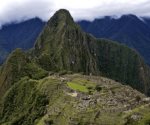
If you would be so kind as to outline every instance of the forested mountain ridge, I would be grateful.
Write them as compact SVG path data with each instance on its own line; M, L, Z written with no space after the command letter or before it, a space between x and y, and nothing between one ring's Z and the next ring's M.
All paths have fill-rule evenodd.
M91 33L93 35L98 38L105 38L116 41L120 43L122 43L138 51L143 57L147 64L149 64L150 60L149 50L150 32L149 34L150 28L150 19L145 17L140 18L134 15L130 14L128 15L123 15L122 17L118 18L114 18L110 16L107 16L103 18L97 19L96 19L92 22L84 20L79 21L78 23L82 28L85 32ZM3 28L0 31L1 40L0 47L0 63L2 63L11 51L16 48L29 49L33 47L35 40L44 27L45 24L46 23L37 18L34 19L28 20L27 21L15 24L9 24L5 26L4 24ZM6 36L10 36L11 33L11 38ZM7 37L7 39L4 39L4 37ZM20 32L19 34L17 33ZM21 38L19 39L16 38Z

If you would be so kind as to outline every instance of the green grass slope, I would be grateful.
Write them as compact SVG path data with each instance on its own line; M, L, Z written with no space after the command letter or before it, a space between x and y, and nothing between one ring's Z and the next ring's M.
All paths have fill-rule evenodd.
M143 60L135 50L130 49L126 46L118 44L114 42L110 42L109 40L102 39L99 39L97 42L98 46L97 47L97 61L98 67L102 74L102 75L115 80L125 83L142 92L145 92L147 95L149 90L150 84L149 85L150 78L150 71L149 67L145 64Z
M10 55L7 60L2 67L0 73L0 99L4 93L16 82L22 78L20 77L29 76L31 78L35 79L39 79L47 75L48 74L47 71L46 71L42 69L34 63L31 61L30 60L26 53L24 53L21 49L17 49L11 54Z

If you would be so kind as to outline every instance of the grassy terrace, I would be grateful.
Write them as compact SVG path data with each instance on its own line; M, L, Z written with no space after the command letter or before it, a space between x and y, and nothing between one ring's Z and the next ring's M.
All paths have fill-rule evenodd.
M68 87L71 89L75 90L76 91L85 92L86 93L95 89L95 85L96 87L95 83L89 81L84 79L73 79L72 81L67 83Z
M77 91L84 92L89 92L89 91L86 86L82 85L72 82L68 82L67 84L69 87L70 88Z

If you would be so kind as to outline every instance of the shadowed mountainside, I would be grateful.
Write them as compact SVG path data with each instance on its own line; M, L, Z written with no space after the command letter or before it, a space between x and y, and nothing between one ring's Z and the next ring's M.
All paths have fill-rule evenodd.
M146 62L146 63L150 64L150 19L148 18L139 18L134 15L130 14L128 15L124 15L117 19L113 18L114 17L107 16L103 18L99 19L96 19L92 22L81 20L83 21L78 22L78 23L82 28L85 32L91 33L93 35L98 38L107 38L111 40L114 40L120 43L122 43L128 46L137 50L144 58Z

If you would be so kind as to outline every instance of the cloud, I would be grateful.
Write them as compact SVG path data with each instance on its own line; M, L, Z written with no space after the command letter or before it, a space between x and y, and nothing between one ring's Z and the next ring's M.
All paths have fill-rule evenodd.
M7 23L13 22L17 22L35 17L39 17L44 20L46 21L47 20L52 16L55 11L61 8L63 8L68 9L71 13L75 20L79 20L83 19L92 20L96 18L108 15L115 15L119 16L123 14L127 14L130 13L135 14L139 16L150 16L150 1L148 0L138 0L134 1L128 0L1 0L4 2L1 2L0 7L0 23L1 25Z

